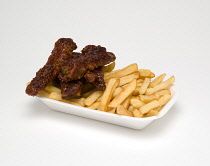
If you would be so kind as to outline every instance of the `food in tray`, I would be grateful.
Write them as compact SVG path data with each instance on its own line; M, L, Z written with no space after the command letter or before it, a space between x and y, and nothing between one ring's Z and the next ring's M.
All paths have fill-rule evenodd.
M162 108L171 98L171 92L167 88L175 82L175 77L173 76L164 81L166 75L165 73L160 75L155 78L155 74L148 69L139 69L136 63L128 65L128 66L122 69L114 70L116 57L113 53L107 52L105 47L89 45L83 48L81 52L73 52L77 47L76 43L71 38L61 38L56 42L51 54L48 59L47 63L36 73L36 75L27 86L26 91L27 94L33 96L37 95L59 101L79 106L115 114L140 118L148 117L157 115Z

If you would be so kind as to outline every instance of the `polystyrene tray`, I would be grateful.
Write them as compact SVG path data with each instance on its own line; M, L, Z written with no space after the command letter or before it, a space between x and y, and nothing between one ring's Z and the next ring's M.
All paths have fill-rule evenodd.
M171 85L169 89L171 90L172 96L171 100L165 105L157 116L142 118L138 118L125 116L104 112L90 109L65 103L54 100L48 98L37 96L36 97L46 104L48 107L54 110L83 117L92 119L109 123L135 129L143 129L153 121L160 118L166 114L174 104L176 100L177 96L177 94L175 91L175 85Z

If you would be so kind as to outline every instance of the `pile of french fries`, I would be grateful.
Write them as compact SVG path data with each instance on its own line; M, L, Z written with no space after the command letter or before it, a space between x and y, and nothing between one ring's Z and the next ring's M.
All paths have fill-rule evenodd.
M81 98L77 99L66 100L62 99L61 94L61 90L51 84L46 87L45 90L39 92L39 95L45 97L67 103L92 109L106 112L121 115L140 118L147 117L156 116L161 110L164 105L170 101L171 97L171 92L167 88L175 82L175 77L171 76L168 80L163 81L166 75L167 74L162 74L156 77L154 73L147 69L138 69L138 65L135 63L128 66L122 69L117 70L113 70L115 66L115 62L103 68L104 74L104 79L106 83L106 87L105 91L100 91L96 89L92 89L86 92Z

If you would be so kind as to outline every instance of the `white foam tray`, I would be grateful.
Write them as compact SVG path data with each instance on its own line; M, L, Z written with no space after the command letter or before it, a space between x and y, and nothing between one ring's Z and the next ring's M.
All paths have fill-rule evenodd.
M44 97L36 96L39 99L43 102L50 108L54 110L74 115L92 119L109 123L135 129L143 129L153 121L162 117L167 113L174 104L176 100L177 96L177 94L175 91L175 85L172 85L169 89L171 90L172 96L171 100L165 105L157 116L150 117L144 118L139 118L124 116L119 115L90 109L65 103L50 99Z

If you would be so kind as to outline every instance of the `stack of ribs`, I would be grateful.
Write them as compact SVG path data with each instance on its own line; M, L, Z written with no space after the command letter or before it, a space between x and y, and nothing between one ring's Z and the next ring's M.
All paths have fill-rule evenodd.
M103 66L112 62L115 61L116 58L114 54L110 52L107 52L105 47L98 46L92 45L88 45L82 49L81 53L77 52L73 52L77 47L76 43L70 38L61 38L55 43L54 48L51 53L46 64L37 72L35 76L27 87L25 92L29 95L33 96L37 95L39 91L44 90L46 86L50 83L55 83L53 84L61 88L62 99L68 99L81 97L83 92L83 88L86 83L90 83L99 90L103 91L106 87L104 80L104 75L102 70Z

